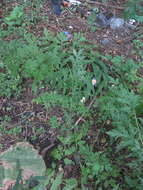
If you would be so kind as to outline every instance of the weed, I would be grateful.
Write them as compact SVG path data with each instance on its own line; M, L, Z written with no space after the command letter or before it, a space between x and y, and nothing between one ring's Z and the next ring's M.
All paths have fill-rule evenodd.
M9 25L14 25L18 26L21 25L23 20L24 16L23 8L19 6L16 6L13 10L9 16L5 17L5 23Z
M124 15L125 17L135 19L139 22L143 22L143 15L141 2L143 1L139 0L135 0L137 1L132 0L128 0L130 1L127 1L126 10L125 8Z
M57 133L58 146L51 151L50 155L53 159L51 168L47 170L47 175L44 179L38 180L39 182L33 189L49 189L53 190L60 189L66 190L85 189L89 186L90 189L110 189L114 190L129 189L142 189L143 185L142 171L143 155L142 147L143 143L142 116L143 113L142 108L142 79L138 72L142 65L142 61L138 63L134 60L120 56L104 56L96 50L94 45L88 45L87 40L80 34L74 34L72 41L68 41L65 35L61 32L56 36L45 29L41 38L28 33L25 27L27 23L36 22L36 15L32 12L26 17L25 7L28 6L34 8L39 7L38 12L40 9L40 2L36 2L26 1L26 5L16 7L4 20L8 25L7 29L0 30L1 43L0 52L0 80L1 84L0 89L0 96L4 98L11 98L15 96L20 96L26 81L30 79L31 83L29 84L35 96L33 102L44 105L48 111L59 107L62 115L59 121L54 114L47 122ZM96 128L95 134L99 132L109 137L109 139L106 147L99 151L93 139L93 144L88 142L88 133L94 124ZM0 133L16 135L22 132L19 126L12 128L8 131L4 121L10 122L7 117L0 123ZM76 165L79 167L78 180L74 175L69 179L65 178L62 167L67 166L72 167ZM141 40L134 40L135 50L142 60L140 50L142 44ZM40 134L45 132L44 129L33 127L37 134L31 138L35 139ZM131 15L138 19L143 19L136 16L136 12L133 1L129 1L132 7L129 11L135 11L133 16L132 12ZM12 37L12 40L6 41L6 37L15 33L17 38ZM27 182L22 188L28 189L30 182ZM28 118L23 116L23 120L27 122ZM40 92L41 87L47 90ZM101 140L99 134L98 143L99 145ZM94 14L90 17L92 23Z

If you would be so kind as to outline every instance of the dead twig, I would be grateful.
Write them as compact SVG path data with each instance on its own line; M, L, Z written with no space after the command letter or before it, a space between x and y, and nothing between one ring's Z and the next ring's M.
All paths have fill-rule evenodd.
M116 9L123 10L126 8L124 7L116 6L110 5L106 3L98 2L87 1L87 3L92 4L99 6L104 6L105 7L112 8Z
M83 118L84 114L78 118L75 123L74 126L76 126L80 123L79 122L83 120L84 122L85 120ZM88 106L87 108L89 111L94 102L96 98L96 96L94 96L92 100Z
M46 155L49 150L55 146L55 144L53 143L47 147L44 148L41 152L42 157L45 158Z

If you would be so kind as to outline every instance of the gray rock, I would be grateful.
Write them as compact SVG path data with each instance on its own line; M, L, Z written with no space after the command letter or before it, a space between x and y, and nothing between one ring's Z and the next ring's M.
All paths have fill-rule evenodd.
M122 29L123 28L125 23L124 19L120 18L111 18L110 21L110 28L114 30Z
M96 19L96 23L101 26L108 26L109 25L109 21L106 16L102 13L98 13L100 14L97 14Z
M109 44L110 42L111 41L107 38L103 38L101 41L101 44L105 46Z
M131 24L127 22L124 24L130 29L134 30L137 26L133 24Z

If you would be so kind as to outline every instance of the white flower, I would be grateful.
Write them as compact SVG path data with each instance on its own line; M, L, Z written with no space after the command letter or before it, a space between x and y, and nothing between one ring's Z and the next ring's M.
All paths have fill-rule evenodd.
M93 78L92 81L92 85L95 86L97 82L95 78Z
M85 103L85 97L81 97L83 98L79 101L82 103Z
M58 169L60 171L58 172L63 172L63 169L61 165L60 165Z

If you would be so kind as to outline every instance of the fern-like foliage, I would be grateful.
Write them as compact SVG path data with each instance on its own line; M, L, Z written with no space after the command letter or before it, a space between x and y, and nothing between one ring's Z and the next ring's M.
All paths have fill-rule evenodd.
M137 20L137 21L142 23L143 21L143 11L142 0L128 0L125 11L124 12L124 16L128 18L133 18Z

